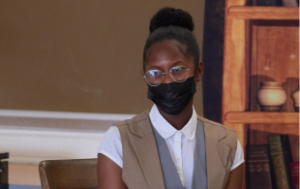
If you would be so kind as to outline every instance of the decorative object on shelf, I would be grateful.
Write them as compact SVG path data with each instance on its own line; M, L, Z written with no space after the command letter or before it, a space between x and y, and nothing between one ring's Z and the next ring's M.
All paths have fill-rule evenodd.
M294 107L296 112L299 112L299 87L298 89L294 91L291 95L292 98L294 102Z
M276 82L261 82L261 86L257 94L257 99L262 111L271 111L271 112L275 111L279 111L282 109L281 108L286 101L286 94L282 86L282 83Z
M258 6L280 6L282 5L282 1L280 0L256 0L257 7Z

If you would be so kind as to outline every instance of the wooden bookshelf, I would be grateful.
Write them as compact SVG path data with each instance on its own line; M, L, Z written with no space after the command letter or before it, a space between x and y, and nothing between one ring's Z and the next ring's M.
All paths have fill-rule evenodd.
M247 0L226 0L225 11L224 53L223 66L223 78L222 123L227 126L235 130L242 145L245 149L246 143L246 135L247 129L244 127L250 125L251 129L263 128L267 129L273 120L279 128L279 123L285 124L290 122L294 125L297 118L292 112L294 110L290 96L291 92L299 86L299 64L297 61L299 58L298 46L299 42L299 7L288 7L244 6ZM262 81L275 81L284 83L284 89L288 97L285 105L283 106L282 111L275 114L265 113L261 113L256 98L257 91ZM292 116L294 121L285 120L284 116ZM295 127L292 132L298 133L299 128ZM294 57L293 61L290 57Z
M235 130L238 138L242 145L246 154L246 145L259 145L268 143L267 136L271 134L285 134L289 135L290 141L296 152L299 150L298 144L299 138L299 113L294 112L293 101L290 94L299 87L299 7L278 7L256 6L246 6L246 0L225 0L224 52L223 62L222 105L222 123L227 126ZM256 98L261 82L274 81L283 83L283 87L287 95L287 99L280 112L262 112ZM294 153L294 160L299 160L299 153ZM244 183L243 188L245 188L245 176Z
M235 123L250 124L254 123L261 124L295 124L299 125L299 113L295 112L228 112L225 116L225 120L230 123Z
M253 6L231 6L227 11L228 18L235 19L243 19L262 20L298 20L299 18L299 7L273 7Z

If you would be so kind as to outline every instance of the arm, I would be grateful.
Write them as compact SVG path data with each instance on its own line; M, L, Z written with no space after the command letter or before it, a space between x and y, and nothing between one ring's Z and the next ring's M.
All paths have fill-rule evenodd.
M115 163L103 154L99 153L98 156L98 181L99 189L127 189L126 185L125 184L122 179L122 168L120 167Z
M240 165L229 173L229 176L225 189L242 189L243 179L243 169L244 163Z

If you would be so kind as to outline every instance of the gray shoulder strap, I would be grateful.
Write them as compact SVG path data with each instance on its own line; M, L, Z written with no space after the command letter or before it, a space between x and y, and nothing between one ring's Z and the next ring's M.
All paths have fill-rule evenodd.
M152 125L153 130L156 140L158 150L160 158L161 165L164 178L165 185L166 189L184 189L172 158L166 143L165 141L156 130Z
M203 122L200 120L198 120L196 130L195 142L194 157L194 167L192 185L192 189L207 189L207 172L206 155L205 138Z

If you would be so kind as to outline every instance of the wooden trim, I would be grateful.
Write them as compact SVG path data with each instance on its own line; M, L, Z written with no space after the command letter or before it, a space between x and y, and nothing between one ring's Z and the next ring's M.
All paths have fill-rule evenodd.
M247 55L246 56L245 47L247 42L246 31L246 21L242 19L230 19L228 12L229 8L233 6L241 6L246 4L246 0L225 0L225 10L224 37L224 45L223 66L222 101L222 123L227 126L236 130L238 138L245 152L246 152L246 140L244 129L244 124L231 124L224 120L226 113L230 111L244 111L247 107L247 96L246 92L248 87L247 84L245 64ZM246 187L246 183L245 174L246 169L244 169L243 174L243 189L247 188Z
M75 119L82 120L80 119L87 120L115 120L122 121L126 119L130 119L136 115L134 114L118 114L98 113L93 113L73 112L69 112L49 111L42 111L22 110L16 110L0 109L0 117L23 117L36 118L40 118L69 119Z
M253 123L272 124L299 124L299 113L295 112L228 112L225 116L225 120L230 123L238 123L249 124Z
M299 7L273 7L253 6L232 6L228 8L227 12L228 18L235 19L244 19L263 20L299 20Z

